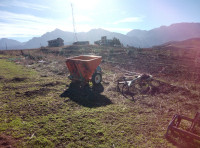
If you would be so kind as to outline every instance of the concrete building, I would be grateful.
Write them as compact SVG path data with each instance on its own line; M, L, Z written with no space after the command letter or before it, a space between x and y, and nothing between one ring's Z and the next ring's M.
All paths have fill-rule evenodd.
M51 47L55 47L64 46L64 40L61 38L56 38L58 39L50 40L48 42L48 46Z
M102 40L95 41L94 44L108 46L112 46L112 41L114 40L109 39L108 40L106 36L102 36L101 39Z

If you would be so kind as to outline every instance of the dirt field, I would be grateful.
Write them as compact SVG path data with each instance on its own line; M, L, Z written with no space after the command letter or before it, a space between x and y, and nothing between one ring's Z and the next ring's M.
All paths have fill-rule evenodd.
M45 48L17 51L1 51L0 54L0 141L0 147L102 147L192 147L200 147L198 142L192 143L178 137L166 140L165 135L168 125L174 114L182 114L192 118L199 109L200 86L198 82L200 78L200 74L198 61L199 55L195 47L189 51L183 47L169 46L156 47L152 49L128 48L119 48L95 46L70 46L54 48ZM69 73L66 67L65 62L65 58L83 54L93 54L102 56L103 81L101 85L96 88L92 88L92 84L88 87L80 88L72 85L70 80L66 77ZM127 72L152 74L153 78L145 84L148 91L142 91L134 92L136 86L131 87L129 94L123 95L117 88L117 80Z

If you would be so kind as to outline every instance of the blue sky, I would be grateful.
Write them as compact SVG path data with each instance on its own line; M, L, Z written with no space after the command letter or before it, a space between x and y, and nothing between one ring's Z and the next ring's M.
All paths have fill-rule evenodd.
M163 25L167 26L174 23L187 22L200 22L200 0L0 0L0 38L12 38L21 41L25 41L35 36L40 36L45 33L58 28L65 31L73 31L72 20L71 3L73 4L76 27L76 32L86 32L95 28L102 28L111 31L125 34L133 29L149 30Z

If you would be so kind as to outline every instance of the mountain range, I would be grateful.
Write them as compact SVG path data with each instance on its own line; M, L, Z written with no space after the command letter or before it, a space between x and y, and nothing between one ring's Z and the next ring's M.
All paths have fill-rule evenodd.
M112 32L102 29L93 29L87 32L81 32L77 33L77 37L79 41L89 41L91 45L92 44L96 41L101 39L101 36L107 36L108 39L112 39L114 37L118 38L124 46L130 45L128 46L143 47L150 47L163 44L167 42L174 41L180 41L192 38L196 38L200 37L200 23L176 23L178 24L173 24L169 26L161 26L161 27L150 30L149 31L136 29L132 30L125 35L120 33ZM37 48L43 46L48 46L47 41L50 40L55 39L59 37L63 39L64 40L64 44L67 45L72 44L74 40L74 33L72 32L63 31L59 29L55 29L54 31L45 33L45 34L40 37L35 37L26 42L20 42L15 40L4 38L0 39L0 49L26 49Z

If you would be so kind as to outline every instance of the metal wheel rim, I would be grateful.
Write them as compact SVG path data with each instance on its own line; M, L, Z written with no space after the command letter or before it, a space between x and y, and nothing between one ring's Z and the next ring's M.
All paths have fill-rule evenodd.
M99 74L95 76L95 83L98 84L99 84L101 80L101 76Z

